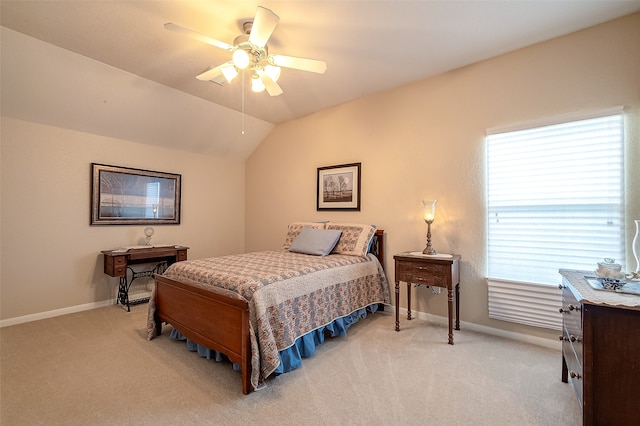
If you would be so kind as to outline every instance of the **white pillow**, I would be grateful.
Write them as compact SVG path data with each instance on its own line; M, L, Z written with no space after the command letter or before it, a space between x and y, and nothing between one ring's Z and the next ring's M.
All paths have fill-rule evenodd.
M299 253L322 256L325 256L331 253L338 241L342 232L341 230L334 230L316 229L308 227L303 227L289 249L289 251Z

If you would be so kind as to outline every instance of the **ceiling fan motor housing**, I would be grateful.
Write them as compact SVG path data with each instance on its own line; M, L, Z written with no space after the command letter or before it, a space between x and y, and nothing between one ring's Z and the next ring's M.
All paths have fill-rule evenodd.
M233 43L236 47L236 49L241 49L245 51L249 54L250 62L248 68L253 68L262 64L263 66L267 64L266 63L268 56L268 49L267 44L262 48L253 44L249 40L249 35L244 34L235 38ZM263 64L261 63L266 62Z

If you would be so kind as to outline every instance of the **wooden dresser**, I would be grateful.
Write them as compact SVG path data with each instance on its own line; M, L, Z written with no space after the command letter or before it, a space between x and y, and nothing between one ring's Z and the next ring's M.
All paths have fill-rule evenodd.
M563 280L562 288L563 298L561 312L563 316L562 357L562 381L572 383L583 413L583 425L640 425L640 409L637 404L640 393L640 296L593 289L583 277L594 274L584 271L560 270Z

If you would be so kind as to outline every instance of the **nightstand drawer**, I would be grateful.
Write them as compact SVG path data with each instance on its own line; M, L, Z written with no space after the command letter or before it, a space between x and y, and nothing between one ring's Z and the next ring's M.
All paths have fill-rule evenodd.
M442 275L428 275L424 273L414 273L413 278L411 282L414 284L418 284L430 286L447 287L447 282L446 278Z
M450 266L447 266L436 264L414 262L398 261L396 264L396 275L398 280L409 283L424 285L446 287L447 285L447 277L446 273Z
M414 264L414 274L419 274L423 275L426 274L439 275L443 275L448 268L442 265L430 264Z
M446 287L447 285L447 279L446 272L451 267L437 264L419 263L414 263L413 268L413 283L418 284L431 286Z
M407 282L411 282L413 279L413 263L409 262L397 261L396 264L396 276L399 281Z

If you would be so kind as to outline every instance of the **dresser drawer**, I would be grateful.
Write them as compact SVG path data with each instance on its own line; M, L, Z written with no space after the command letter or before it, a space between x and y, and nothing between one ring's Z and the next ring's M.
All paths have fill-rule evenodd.
M577 300L569 288L565 287L563 290L562 308L563 324L563 331L567 344L575 354L576 357L581 364L583 355L583 337L582 314L582 306Z
M575 353L574 353L570 342L564 340L563 345L563 355L566 362L568 371L568 378L574 389L581 408L583 404L583 370L580 359L576 357Z

